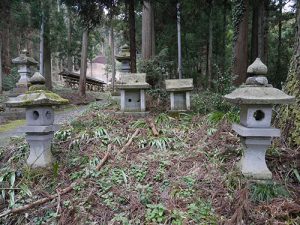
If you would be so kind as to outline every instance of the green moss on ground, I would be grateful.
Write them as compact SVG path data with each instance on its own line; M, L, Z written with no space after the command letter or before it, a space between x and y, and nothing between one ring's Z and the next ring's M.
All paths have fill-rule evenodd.
M15 121L11 121L6 124L1 125L0 128L0 132L4 132L12 130L20 126L24 125L26 121L24 120L13 120Z

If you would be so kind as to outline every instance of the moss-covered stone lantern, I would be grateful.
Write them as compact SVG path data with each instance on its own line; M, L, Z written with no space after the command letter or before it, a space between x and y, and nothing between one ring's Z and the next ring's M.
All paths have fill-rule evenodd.
M254 180L265 180L272 179L272 174L266 165L265 156L266 150L271 143L272 137L280 137L280 130L275 128L271 127L272 111L272 106L275 104L288 104L294 102L294 97L286 94L280 90L272 87L265 76L267 73L267 67L263 64L258 57L247 69L247 73L253 75L247 79L245 85L241 86L229 94L224 96L227 101L240 106L240 124L233 124L233 129L241 138L244 148L244 153L240 162L240 168L244 176L245 176Z
M32 85L26 93L18 96L14 98L10 98L6 105L9 107L17 107L26 109L26 120L27 124L20 130L26 133L25 137L30 147L30 154L27 162L30 166L35 167L45 167L52 163L51 142L53 138L54 133L57 129L56 125L54 125L54 111L52 106L59 105L67 104L68 100L62 98L58 95L45 89L45 78L39 73L37 72L31 77L30 82Z
M138 112L145 112L146 108L145 91L146 89L150 88L150 86L146 81L146 74L144 73L132 73L129 75L125 73L123 73L122 75L121 73L121 78L120 82L117 86L121 93L121 112Z
M130 65L130 50L129 46L125 44L121 47L121 51L120 54L115 56L116 60L122 63L121 64L120 72L127 73L125 72L129 73L131 72Z
M170 99L171 111L186 111L190 110L190 93L193 89L193 79L172 79L168 80L165 80L166 90L166 91L170 92Z
M32 66L36 66L39 64L38 63L34 58L30 57L28 52L25 48L16 59L12 59L12 63L17 65L18 67L18 73L20 74L20 78L16 85L16 89L14 89L14 94L16 94L15 96L19 94L24 93L28 90L29 84L29 75L31 72L30 67Z

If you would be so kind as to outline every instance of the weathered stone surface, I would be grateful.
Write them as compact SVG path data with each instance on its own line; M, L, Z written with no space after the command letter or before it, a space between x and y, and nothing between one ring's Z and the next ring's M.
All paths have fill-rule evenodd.
M46 106L42 107L31 107L26 109L26 117L27 125L34 126L46 126L50 125L54 123L54 111L51 106L48 107Z
M193 90L193 79L168 79L170 80L165 80L166 90L169 91L189 91Z
M272 179L272 175L271 171L267 167L265 159L265 155L267 148L271 143L271 138L253 137L249 137L247 138L242 138L242 143L245 149L239 165L242 172L245 177L256 180L267 180Z
M122 75L121 73L121 78L120 83L116 85L120 89L121 97L121 111L124 112L144 112L146 108L145 97L145 89L151 88L150 87L150 86L146 81L146 74L144 73L123 73Z
M150 88L150 86L146 81L146 73L122 73L121 75L119 84L115 85L120 89L146 89Z
M66 104L68 103L68 100L62 98L58 95L52 92L45 90L43 90L45 81L44 77L39 73L35 73L31 80L32 84L31 91L28 91L24 94L18 96L14 98L10 98L5 104L9 107L13 107L26 108L26 116L27 126L22 128L22 132L26 132L26 139L30 147L30 154L27 162L30 166L35 167L45 167L52 163L51 142L53 138L54 132L57 127L53 125L54 121L54 111L51 106Z
M247 73L258 75L263 75L267 74L268 70L266 65L262 63L263 62L259 59L261 58L256 58L256 59L247 69Z
M241 125L237 124L233 124L232 129L238 134L243 137L280 137L280 130L275 128L251 128L245 127Z
M60 126L61 125L55 124L46 126L34 126L30 125L21 127L17 130L17 132L34 133L46 133L55 132L59 130Z
M247 78L246 83L246 85L257 85L268 86L272 86L268 84L268 81L266 77L262 76L258 76L256 77L251 77Z
M224 96L225 99L230 102L236 104L269 104L267 105L274 104L289 104L293 102L294 101L294 97L286 94L280 90L272 87L267 87L255 86L245 85L235 90L231 93Z
M41 134L39 134L27 133L25 138L28 143L30 147L30 152L29 156L27 160L27 164L33 167L45 167L49 166L52 162L53 161L53 157L51 151L51 142L54 135L52 131L51 133Z
M14 98L10 98L5 104L9 107L19 107L23 108L37 106L43 106L60 105L67 104L68 100L61 97L53 92L41 90L38 90L34 91L29 91L24 94L18 96Z
M241 170L244 176L258 180L271 179L272 175L267 166L265 160L265 154L268 147L271 143L271 137L280 137L280 129L271 128L272 110L272 104L288 104L294 102L294 97L286 94L280 90L275 88L268 84L267 78L263 76L254 76L247 79L246 84L240 87L224 97L229 102L241 105L240 118L241 116L241 125L237 124L233 124L232 129L241 136L241 139L244 146L244 153L240 163ZM247 72L254 75L265 75L267 72L267 67L257 58L254 63L249 66Z
M243 126L253 128L266 128L271 126L272 112L272 105L241 105L240 116L240 122Z
M30 66L33 65L37 65L38 63L34 58L30 57L28 52L25 48L21 53L20 56L19 56L14 59L12 59L12 63L15 64L26 65Z
M32 85L39 84L45 84L45 79L39 72L35 72L34 74L29 80Z
M120 62L121 62L121 64L120 71L123 72L128 72L129 74L130 70L130 49L128 45L125 45L121 47L121 51L120 54L115 56L116 60Z

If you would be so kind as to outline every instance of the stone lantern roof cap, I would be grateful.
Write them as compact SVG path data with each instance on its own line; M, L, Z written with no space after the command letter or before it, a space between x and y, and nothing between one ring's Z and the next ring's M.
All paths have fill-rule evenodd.
M150 88L150 86L146 81L146 73L123 73L122 72L121 77L119 84L117 84L117 87L120 89L146 89Z
M30 83L34 85L34 84L38 84L42 85L45 84L45 79L39 72L35 72L33 76L31 77L29 81L30 81Z
M270 86L268 87L261 86L244 85L239 88L235 90L231 93L224 96L224 98L228 101L232 103L241 105L242 104L269 104L267 105L276 104L289 104L293 102L295 98L296 97L285 94L282 90L277 89Z
M165 80L166 90L169 91L189 91L193 90L193 79L167 79L169 80Z
M125 44L126 45L124 45L121 47L121 51L119 55L116 55L116 59L119 61L130 60L130 50L129 46Z
M256 58L254 62L247 68L247 73L255 75L266 75L268 71L267 66L264 64L262 62L260 58Z
M37 72L31 77L30 81L32 85L26 93L18 96L14 98L10 98L5 104L9 107L15 107L26 108L40 106L51 106L67 104L68 100L61 97L57 94L50 91L46 90L45 83L45 78L38 72Z
M20 56L19 56L14 59L12 59L12 63L14 64L25 65L37 65L38 63L34 58L30 57L28 51L25 49L21 51Z
M295 97L286 94L282 91L278 89L272 87L268 82L267 78L263 75L267 75L267 68L258 57L254 62L254 63L249 66L247 72L255 76L247 78L245 85L242 85L231 93L224 96L225 99L230 102L236 104L265 104L269 105L276 104L289 104L294 101Z

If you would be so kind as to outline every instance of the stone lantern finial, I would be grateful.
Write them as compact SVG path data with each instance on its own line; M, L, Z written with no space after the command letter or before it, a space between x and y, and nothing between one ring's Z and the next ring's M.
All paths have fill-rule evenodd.
M252 75L251 77L247 78L246 83L246 85L257 85L268 86L268 81L266 77L264 76L267 74L268 70L266 65L261 62L260 58L256 58L256 60L248 67L247 72L247 73Z
M23 51L22 49L20 55L30 56L29 55L29 53L27 49L23 49Z
M267 66L264 64L263 63L260 58L256 58L256 59L247 69L247 73L251 74L260 75L266 75L268 71Z

